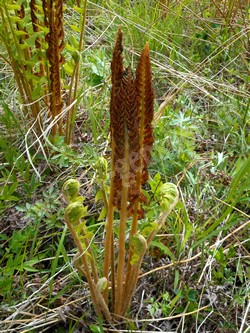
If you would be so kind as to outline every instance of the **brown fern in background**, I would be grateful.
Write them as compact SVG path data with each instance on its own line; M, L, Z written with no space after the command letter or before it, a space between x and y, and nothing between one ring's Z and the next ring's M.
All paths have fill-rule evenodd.
M39 135L39 141L45 135L50 134L52 139L58 134L64 137L65 143L70 144L73 140L73 130L78 108L80 89L78 90L80 74L80 70L82 65L81 54L84 43L84 36L87 12L87 0L82 3L78 2L78 7L76 11L82 11L82 16L79 22L80 29L79 44L76 50L71 51L74 62L74 66L69 62L72 67L72 73L67 76L67 100L65 104L65 118L62 113L63 109L62 93L64 81L62 80L61 73L64 62L64 58L62 54L64 47L63 6L63 0L43 0L17 1L13 5L7 0L3 0L0 9L0 38L8 56L3 57L4 61L12 68L15 78L28 126L32 125L33 138L37 138L37 132Z
M63 16L63 4L61 0L47 0L49 1L43 0L44 22L49 31L45 39L48 44L48 48L46 53L50 65L49 69L50 73L49 75L50 81L50 111L52 118L53 125L52 128L52 136L58 133L62 135L63 131L61 114L63 105L62 99L61 88L61 78L60 71L62 62L63 63L64 59L61 53L64 47L64 43Z
M61 115L63 105L61 94L62 89L60 72L63 61L63 57L61 53L64 47L63 14L63 0L42 0L42 11L40 5L40 1L36 0L32 0L29 2L22 2L16 5L13 9L9 9L7 1L3 1L3 5L0 9L1 23L1 38L9 57L6 60L13 70L23 106L23 109L26 115L26 119L35 125L34 129L41 135L46 128L45 123L49 117L50 121L52 137L58 134L63 135L63 121ZM41 112L45 108L49 108L48 117ZM46 27L48 32L45 37L45 35ZM31 22L31 26L27 23Z

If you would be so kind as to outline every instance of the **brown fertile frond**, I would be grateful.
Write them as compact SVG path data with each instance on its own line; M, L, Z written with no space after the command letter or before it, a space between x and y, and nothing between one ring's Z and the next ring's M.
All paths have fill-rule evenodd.
M145 202L145 199L141 193L137 183L137 176L140 169L141 157L140 150L139 119L135 80L131 67L128 67L124 72L114 103L115 119L113 126L113 138L115 145L115 152L114 156L115 170L114 180L115 186L114 205L121 209L121 194L123 186L128 187L128 200L129 204L128 209L128 215L133 215L133 206L136 200L139 198L140 202ZM126 132L128 137L128 153L129 165L128 184L124 184L122 169L126 159L124 150L125 138Z
M150 59L149 54L150 52L148 43L146 43L145 47L142 52L139 61L136 72L136 81L137 97L139 112L141 118L140 125L140 136L142 152L142 167L141 184L143 184L147 181L148 177L148 173L147 169L150 159L150 155L153 145L154 140L152 123L154 112L154 92L152 84L152 77Z
M129 186L128 199L129 203L128 210L128 215L133 215L133 207L136 200L141 197L140 190L137 183L137 175L140 168L140 163L141 158L140 149L140 136L139 134L140 118L138 110L136 83L134 79L133 82L127 87L125 103L126 103L126 123L128 131L129 149L129 163L130 167L129 176ZM131 67L127 69L129 75L133 75Z
M114 145L114 166L115 171L113 176L115 185L114 205L119 209L121 205L122 178L123 176L121 171L124 163L124 155L125 127L127 131L129 151L129 173L128 180L129 184L125 185L129 188L128 195L129 204L128 209L129 216L133 213L133 206L136 201L142 202L146 202L146 199L141 192L141 185L145 183L148 177L147 168L153 143L153 131L151 123L153 118L153 108L154 94L152 86L152 79L149 55L149 48L147 43L142 53L137 68L136 80L135 81L131 67L124 70L123 59L123 34L120 29L118 32L111 65L111 78L112 84L110 109L111 127L111 139ZM138 213L139 217L143 217L143 210L138 207Z
M114 120L112 130L112 139L114 140L115 152L114 156L115 172L114 178L115 188L114 203L120 210L121 202L121 197L122 187L124 186L128 187L128 184L123 184L123 175L122 171L125 160L125 151L124 147L125 141L125 133L126 131L128 136L129 152L130 157L130 143L131 129L132 131L131 125L133 125L133 121L128 122L128 117L134 118L134 116L137 111L136 105L135 84L132 69L129 67L123 74L119 89L115 97L113 105L114 109Z
M121 29L119 29L117 35L116 41L113 53L113 57L111 63L111 78L112 88L116 88L117 90L117 84L120 85L122 78L124 70L123 59L123 47L124 35Z
M114 148L114 158L112 162L114 165L114 169L115 171L113 176L114 178L114 186L115 190L114 197L114 205L120 207L121 200L121 196L122 182L121 172L124 156L124 133L125 113L123 103L123 96L124 92L122 83L124 70L123 59L123 40L124 36L122 31L123 30L119 29L117 35L116 41L113 53L113 57L111 63L111 80L112 86L111 90L110 111L110 122L111 138L112 144Z
M61 87L60 66L64 59L61 53L62 49L63 51L64 44L63 15L63 4L62 0L51 0L49 1L43 0L44 20L45 25L49 28L49 32L46 36L46 40L48 44L48 48L46 53L50 64L50 111L53 119L60 114L63 106L61 94ZM58 124L58 128L59 134L62 134L62 119L60 119ZM52 131L52 135L55 135L57 131L57 127L53 125Z

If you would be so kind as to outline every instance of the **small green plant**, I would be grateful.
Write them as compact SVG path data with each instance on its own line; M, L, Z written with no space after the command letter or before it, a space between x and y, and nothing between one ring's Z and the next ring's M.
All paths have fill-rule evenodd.
M153 317L157 318L162 316L163 315L165 317L169 315L171 311L170 296L168 292L165 292L159 299L155 300L152 298L150 299L148 307L149 312Z
M222 284L222 286L225 282L233 284L233 275L234 275L230 268L228 266L230 259L234 258L234 257L236 253L234 248L229 246L229 250L225 252L223 248L219 248L218 250L214 251L214 256L218 264L219 265L215 267L212 272L214 279L218 284Z
M10 147L8 139L0 136L0 151L2 151L2 156L5 163L0 163L0 216L2 211L12 206L23 198L30 198L34 195L36 188L40 186L40 182L35 175L31 170L31 166L28 160L25 159L24 154L21 153L21 151L13 146Z
M87 207L83 205L84 198L78 194L80 185L77 181L69 179L63 186L63 195L68 204L65 213L65 220L77 246L78 250L75 260L75 266L87 279L91 295L97 314L107 321L114 319L118 320L127 313L134 293L145 252L158 231L165 223L168 216L178 201L178 192L176 186L170 183L161 183L157 195L157 199L162 207L162 212L158 220L148 224L144 230L138 230L138 221L144 217L145 213L142 205L147 202L147 197L142 190L142 186L148 179L148 166L154 139L152 126L154 94L152 84L151 69L149 55L149 47L147 43L141 54L137 68L135 80L131 68L124 69L123 58L123 34L120 29L118 32L111 65L112 74L111 78L112 84L110 110L111 136L111 168L109 194L108 199L104 184L101 188L107 214L103 269L101 274L100 265L96 264L94 255L91 248L91 240L93 235L89 233L83 220L87 213ZM114 216L118 210L119 220L117 239L114 230ZM102 184L103 176L99 176L99 183ZM105 169L106 164L100 162Z
M0 272L0 295L3 299L7 299L11 302L13 294L22 294L22 275L26 272L36 272L39 270L34 267L43 257L43 255L39 255L39 257L33 253L31 245L30 251L27 250L31 240L36 241L36 235L34 235L34 224L30 224L29 226L22 230L15 230L12 236L9 240L7 236L3 234L0 241L5 240L5 251L1 248L0 255L1 253L1 258L0 263L1 267ZM13 290L13 286L15 282L14 275L19 272L20 287ZM25 294L22 296L25 297Z

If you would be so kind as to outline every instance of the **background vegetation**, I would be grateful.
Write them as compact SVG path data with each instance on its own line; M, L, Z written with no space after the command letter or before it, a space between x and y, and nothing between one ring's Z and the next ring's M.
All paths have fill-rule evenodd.
M88 230L95 235L95 252L97 258L104 255L100 250L103 239L105 215L99 193L101 177L108 178L108 170L103 167L101 156L109 160L110 61L117 31L121 25L125 34L125 61L127 65L137 63L138 56L146 41L150 44L154 87L156 96L154 128L155 144L149 169L151 177L147 186L150 202L146 219L141 222L141 229L162 210L157 203L161 201L160 182L170 181L178 185L180 199L166 226L156 238L144 262L130 314L131 321L124 319L123 331L216 332L248 332L250 304L249 296L250 278L249 232L250 214L250 158L249 154L250 60L249 1L205 1L194 0L172 1L87 1L86 25L84 19L84 4L71 0L64 4L63 13L64 37L63 62L61 66L61 82L63 129L67 123L66 113L72 102L76 101L70 120L74 127L71 145L65 144L63 130L51 140L49 135L54 124L49 116L45 97L46 91L41 89L34 92L29 101L23 100L4 39L23 36L20 32L12 35L5 29L12 26L18 30L14 19L6 25L4 7L1 7L0 82L0 258L0 329L9 332L79 332L83 329L94 332L102 332L108 329L94 314L87 289L71 264L76 250L64 224L63 215L64 204L59 190L66 179L75 177L82 183L81 190L90 213L87 218ZM44 125L37 131L29 112L36 101L43 97L38 113ZM30 71L25 71L27 82L37 87L45 87L49 79L35 78ZM3 1L9 5L21 5L22 1ZM28 61L11 50L14 59ZM45 54L33 51L36 57L42 56L46 67ZM31 21L27 21L26 29L31 31ZM38 36L45 39L46 29ZM20 7L8 7L8 13ZM76 67L80 73L76 82ZM84 32L82 47L78 48Z

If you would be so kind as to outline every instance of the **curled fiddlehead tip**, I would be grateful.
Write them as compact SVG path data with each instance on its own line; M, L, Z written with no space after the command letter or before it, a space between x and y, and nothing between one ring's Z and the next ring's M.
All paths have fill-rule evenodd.
M137 233L133 235L131 239L130 245L133 255L132 254L131 265L132 265L136 264L141 258L141 256L143 256L145 252L147 247L147 243L145 238L141 235Z
M67 202L73 202L77 199L80 186L80 184L77 180L73 179L68 179L64 184L62 188L62 192L64 197Z
M87 215L87 207L82 205L80 202L71 202L67 207L65 211L65 218L67 222L74 226L74 225L78 224L79 220Z
M83 263L82 264L81 253L78 251L74 256L72 261L75 268L77 268L81 267Z
M101 279L100 277L97 283L97 289L102 293L107 287L107 283L108 285L107 279L106 277L102 277Z
M108 164L107 159L106 159L102 156L100 156L95 163L94 166L97 176L98 180L106 180L108 172Z
M178 189L176 185L172 183L163 183L160 188L159 191L160 200L160 204L164 210L169 210L172 204L178 199L179 195Z

